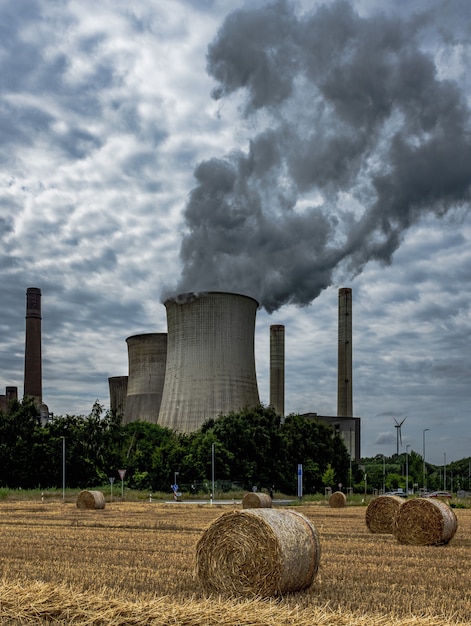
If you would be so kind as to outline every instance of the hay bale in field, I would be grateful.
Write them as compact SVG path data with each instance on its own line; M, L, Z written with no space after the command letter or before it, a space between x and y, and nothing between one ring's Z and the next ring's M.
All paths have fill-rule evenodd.
M272 499L268 494L255 492L251 492L244 495L242 502L242 506L244 509L259 508L272 508Z
M261 508L225 513L208 527L199 540L196 549L196 575L206 592L220 594L269 597L304 589L311 585L318 569L320 556L320 546L317 532L310 520L300 513L292 511Z
M401 506L395 519L393 530L393 534L400 543L414 545L442 545L448 543L455 535L458 525L456 514L445 502L428 498L417 498L406 502Z
M346 504L346 497L344 493L340 491L337 491L330 495L328 502L330 507L335 508L341 508L345 506Z
M392 534L395 518L400 507L405 503L405 499L394 495L383 495L375 498L371 501L366 510L365 519L367 528L373 533L384 534Z
M77 507L81 509L105 509L105 499L103 493L98 491L82 491L79 495L77 501Z

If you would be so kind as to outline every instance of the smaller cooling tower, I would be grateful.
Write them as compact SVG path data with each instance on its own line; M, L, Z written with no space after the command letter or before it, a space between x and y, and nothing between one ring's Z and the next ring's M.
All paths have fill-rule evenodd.
M41 343L41 290L38 288L27 288L26 297L26 323L25 346L24 379L24 396L33 398L37 406L41 405L42 401L42 366Z
M284 417L285 389L285 329L284 325L270 325L270 404L275 410L278 415Z
M117 376L108 378L110 397L110 410L115 412L119 415L124 415L125 411L127 393L128 383L128 376Z
M167 357L167 333L149 333L132 336L126 339L128 347L128 361L129 365L126 403L123 424L136 421L145 421L153 423L157 423L161 404Z
M248 407L256 406L260 404L255 369L254 346L255 320L258 303L253 298L243 295L225 292L208 292L183 294L165 301L167 316L168 342L167 368L158 424L180 432L191 432L198 429L206 420Z
M338 310L338 390L337 417L353 417L352 390L352 290L349 288L341 288L338 292L339 303Z

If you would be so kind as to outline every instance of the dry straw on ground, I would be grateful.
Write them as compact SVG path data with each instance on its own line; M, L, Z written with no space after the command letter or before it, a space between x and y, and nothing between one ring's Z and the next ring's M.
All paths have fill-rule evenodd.
M337 492L332 493L330 497L328 502L330 507L333 508L341 508L345 506L346 504L346 497L344 493L340 491L335 491Z
M105 509L105 499L103 493L99 491L81 491L77 499L77 507L81 509Z
M318 569L320 556L320 545L316 529L310 520L300 513L286 510L264 509L253 509L241 511L232 511L221 516L210 525L199 539L196 550L196 574L204 590L209 593L240 594L244 596L254 595L268 597L308 588L312 583Z
M438 545L447 544L455 535L458 525L456 514L445 502L428 498L417 498L404 503L400 508L395 519L393 530L394 537L401 543L412 545Z
M10 626L69 626L73 624L79 626L267 626L454 626L454 622L425 616L401 618L370 614L366 615L347 611L336 612L327 607L315 605L307 609L285 607L276 602L257 599L227 600L220 598L182 600L172 597L162 597L141 601L115 596L110 588L97 591L83 591L61 584L53 584L40 581L26 581L8 582L0 579L0 623Z
M255 493L251 492L244 495L242 502L242 506L244 509L259 508L272 508L272 501L271 497L267 494L263 493Z
M398 511L401 506L406 500L398 496L384 496L377 497L371 501L367 508L365 516L366 526L372 533L385 534L393 534L394 521Z

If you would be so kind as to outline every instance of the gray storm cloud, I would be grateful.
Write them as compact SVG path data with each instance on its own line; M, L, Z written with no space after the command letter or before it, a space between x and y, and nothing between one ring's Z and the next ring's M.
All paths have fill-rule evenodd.
M261 8L237 11L228 16L207 52L207 72L218 82L211 95L218 101L241 91L244 104L240 114L258 130L244 152L239 150L202 162L195 168L196 187L191 191L185 211L186 232L181 245L182 273L176 291L230 290L251 294L269 313L288 303L307 305L334 281L337 272L355 275L371 260L389 264L407 229L428 212L440 216L457 206L467 206L470 197L471 165L470 113L461 84L440 78L431 47L424 46L423 25L439 36L439 23L434 31L434 14L406 19L377 14L361 18L349 2L337 1L300 16L288 2L281 1Z

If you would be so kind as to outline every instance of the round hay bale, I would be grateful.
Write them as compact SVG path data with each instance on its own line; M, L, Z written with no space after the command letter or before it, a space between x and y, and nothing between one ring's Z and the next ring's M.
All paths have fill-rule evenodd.
M458 522L455 512L444 502L428 498L417 498L406 502L400 507L394 522L393 534L400 543L412 545L442 545L447 543L453 538L458 526Z
M272 508L272 501L271 497L267 494L263 493L257 493L251 492L244 495L242 502L242 506L244 509L259 508Z
M196 549L196 575L206 592L219 594L269 597L304 589L311 585L318 569L320 556L320 546L317 532L310 520L300 513L292 511L261 508L225 513L208 527L199 540Z
M405 499L394 495L383 495L375 498L371 501L366 510L365 519L367 528L373 533L384 534L393 534L394 521L398 510L405 503Z
M79 495L77 501L77 507L81 509L105 509L105 499L103 493L98 491L82 491Z
M346 504L346 497L344 493L340 491L337 491L330 495L328 502L330 507L335 508L341 508L345 506Z

